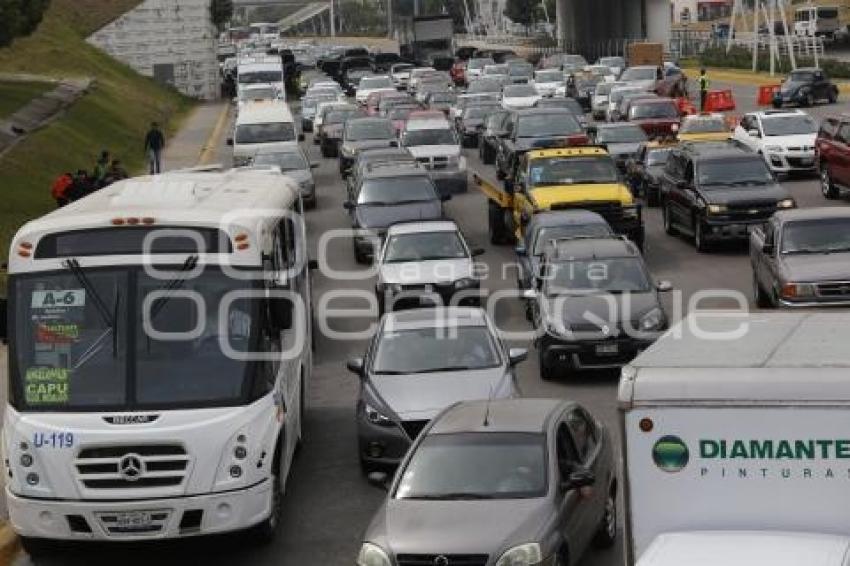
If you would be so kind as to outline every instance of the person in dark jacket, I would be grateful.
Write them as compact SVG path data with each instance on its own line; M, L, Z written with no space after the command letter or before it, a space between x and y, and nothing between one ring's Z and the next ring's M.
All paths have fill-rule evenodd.
M103 186L107 173L111 159L110 158L110 154L108 150L103 150L95 165L92 175L93 180L96 188L99 188Z
M145 138L145 150L149 165L150 174L158 174L162 172L161 166L162 164L162 151L165 146L165 138L157 123L153 122Z
M128 174L121 164L120 160L116 159L113 159L107 172L105 179L105 185L109 185L118 181L129 178Z
M68 188L65 194L66 194L68 202L73 202L91 194L95 189L94 182L89 176L87 171L82 169L77 171L72 183Z

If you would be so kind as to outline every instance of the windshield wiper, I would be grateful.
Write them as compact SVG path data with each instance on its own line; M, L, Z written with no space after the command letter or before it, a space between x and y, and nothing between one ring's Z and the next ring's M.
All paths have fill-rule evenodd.
M175 277L167 282L159 291L163 294L162 298L152 307L149 320L153 321L162 310L173 295L173 292L180 288L185 283L186 279L182 274L192 269L197 265L198 259L198 255L190 255L184 262L177 272Z
M469 493L457 492L459 493L451 493L415 496L410 497L406 497L406 499L422 500L478 500L495 499L497 496L493 494Z
M382 370L380 371L374 371L372 372L376 375L405 375L411 372L407 371L397 370Z
M431 368L416 370L409 373L432 373L454 371L460 371L478 369L471 366L461 365L456 366L447 366L443 367Z
M83 287L95 306L96 309L106 325L104 332L94 340L90 347L81 354L73 369L81 367L98 352L103 341L111 334L113 338L113 344L112 353L113 357L117 357L117 346L118 336L115 323L117 319L119 300L119 295L116 289L113 308L111 313L76 259L71 257L63 263Z

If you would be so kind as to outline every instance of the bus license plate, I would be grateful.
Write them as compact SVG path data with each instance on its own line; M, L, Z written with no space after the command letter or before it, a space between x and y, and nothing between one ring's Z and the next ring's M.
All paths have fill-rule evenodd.
M606 356L615 355L618 353L618 344L615 343L611 344L600 344L596 346L596 354L599 355L608 355Z
M145 529L151 526L152 522L151 512L137 511L135 512L125 512L117 513L116 516L115 524L118 529L132 531Z

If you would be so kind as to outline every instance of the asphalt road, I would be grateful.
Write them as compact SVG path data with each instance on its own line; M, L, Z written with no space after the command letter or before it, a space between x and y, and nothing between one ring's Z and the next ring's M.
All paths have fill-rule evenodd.
M357 460L354 415L357 380L345 370L346 359L363 355L365 342L334 341L318 336L314 379L309 391L309 408L306 415L305 444L297 459L287 487L284 518L278 538L271 546L259 548L238 535L131 548L104 546L64 549L53 558L39 560L36 564L86 566L96 564L189 563L216 565L277 566L283 564L352 565L365 527L385 494L380 489L370 486L361 475ZM668 312L676 313L673 303L686 303L698 292L711 289L738 290L751 298L751 271L744 246L723 248L708 254L698 254L690 242L663 234L659 209L646 209L647 261L655 277L671 281L677 291L667 296ZM518 371L521 388L526 396L563 397L578 400L599 417L616 435L616 372L590 374L557 383L541 381L534 352ZM512 261L513 248L490 246L487 234L485 198L471 185L469 193L456 197L446 205L449 215L461 225L471 243L488 249L482 259L490 266L490 276L482 286L492 291L514 287L513 273L502 279L501 266ZM309 136L305 145L312 158L322 166L315 171L319 198L317 209L307 214L312 250L320 234L329 229L347 227L348 218L342 206L345 191L333 160L322 159ZM797 179L784 182L801 207L847 205L845 201L824 201L815 179ZM529 329L519 301L500 301L495 315L497 324L504 329ZM314 278L314 305L326 291L339 288L375 289L373 280L338 283L318 274ZM349 242L342 242L328 249L328 262L336 269L357 269ZM623 554L619 546L606 552L591 551L582 562L588 566L620 566ZM755 87L732 86L741 112L755 109ZM365 328L372 320L333 320L332 328L352 330ZM470 167L493 179L493 169L480 163L475 152L466 150ZM845 103L810 110L817 117L847 108ZM729 306L728 301L710 301L703 306ZM27 557L20 557L16 565L33 564ZM533 347L527 343L514 346Z

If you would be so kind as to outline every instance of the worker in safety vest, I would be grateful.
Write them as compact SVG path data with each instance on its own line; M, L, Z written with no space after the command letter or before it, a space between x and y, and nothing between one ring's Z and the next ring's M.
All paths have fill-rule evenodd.
M705 68L701 68L699 79L700 101L700 111L705 111L706 101L710 82L706 74Z

